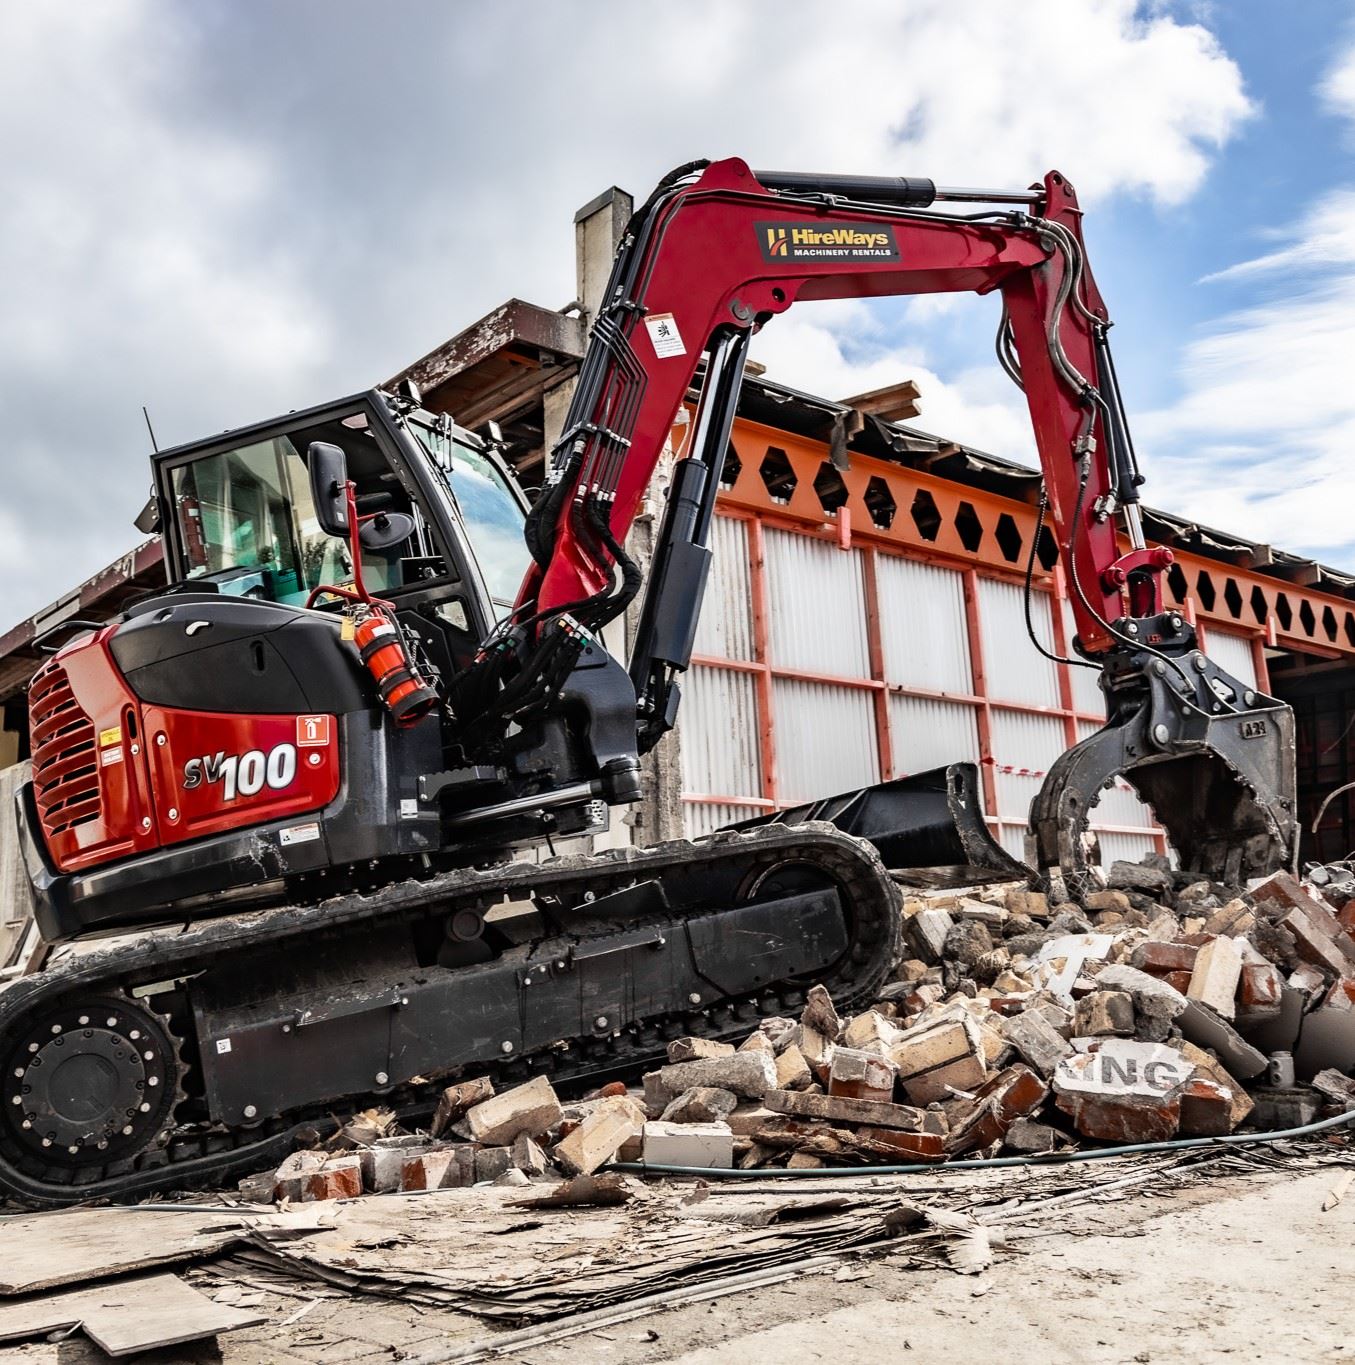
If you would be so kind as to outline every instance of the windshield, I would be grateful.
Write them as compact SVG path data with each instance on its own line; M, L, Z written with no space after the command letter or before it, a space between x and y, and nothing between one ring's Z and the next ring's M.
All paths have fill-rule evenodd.
M351 586L353 577L347 542L323 532L316 517L303 451L312 439L334 439L334 432L311 429L282 435L185 462L171 470L171 491L185 561L180 571L187 580L211 577L221 592L290 604L304 604L311 590L321 584ZM366 432L334 425L349 456L350 472L361 488L368 482L378 491L387 491L393 485L380 475L388 468ZM388 591L401 585L401 558L411 552L399 544L381 552L363 551L363 577L372 592Z
M471 545L492 599L500 609L512 607L530 560L524 537L524 514L501 472L488 457L469 446L456 442L449 433L415 423L411 427L438 466L448 477L453 497L468 530Z

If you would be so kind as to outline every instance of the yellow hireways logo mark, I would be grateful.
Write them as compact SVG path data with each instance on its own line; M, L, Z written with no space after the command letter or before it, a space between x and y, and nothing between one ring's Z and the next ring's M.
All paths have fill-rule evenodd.
M761 223L757 225L765 258L769 260L855 260L859 259L898 260L898 250L891 227L867 228L856 224L822 222L815 224Z

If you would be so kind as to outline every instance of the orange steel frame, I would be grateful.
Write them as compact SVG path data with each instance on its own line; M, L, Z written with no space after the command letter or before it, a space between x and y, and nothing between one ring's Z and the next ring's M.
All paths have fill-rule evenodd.
M733 451L718 507L719 515L744 521L747 529L753 646L752 661L696 654L693 665L752 674L759 720L760 797L684 792L683 801L771 809L783 804L778 788L772 685L777 677L869 691L873 699L879 768L883 780L902 775L894 765L889 699L890 693L967 704L975 710L986 805L998 812L991 720L995 709L1059 717L1067 745L1077 742L1079 725L1103 723L1105 714L1076 707L1070 667L1056 664L1060 702L1055 708L993 696L987 680L978 603L980 577L1021 583L1037 511L1029 505L855 453L847 471L833 471L825 444L739 418L732 436ZM769 655L765 531L772 526L861 551L870 678L812 673L775 664ZM1258 687L1269 690L1265 644L1334 657L1355 655L1355 609L1340 598L1283 583L1216 561L1177 551L1178 570L1165 585L1166 595L1194 621L1205 649L1211 627L1250 640ZM884 678L877 557L891 554L959 570L962 576L973 691L965 694L900 685ZM1062 570L1044 570L1037 558L1034 586L1051 597L1054 652L1066 655L1070 646L1061 605L1067 591ZM784 475L787 465L795 479L788 498L773 497L760 471L770 455ZM1095 822L1098 830L1147 836L1163 847L1160 829ZM817 478L834 488L841 507L828 511L815 489ZM1011 825L1025 822L993 815L990 824ZM893 504L892 518L879 510Z

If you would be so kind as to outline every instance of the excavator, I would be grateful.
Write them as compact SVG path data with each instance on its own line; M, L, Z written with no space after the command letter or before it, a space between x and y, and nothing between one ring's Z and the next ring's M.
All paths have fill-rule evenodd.
M529 507L495 445L424 409L415 390L373 391L154 455L154 480L170 585L106 622L66 621L40 643L48 656L29 686L33 779L16 796L21 843L42 936L79 949L0 993L0 1194L36 1208L201 1186L275 1162L305 1129L372 1102L414 1114L458 1073L577 1082L644 1066L677 1034L734 1036L763 1014L791 1012L818 981L847 1009L871 1000L900 953L900 892L887 871L910 839L982 860L982 816L971 768L856 793L758 825L655 846L556 852L555 842L593 831L642 794L641 759L674 724L708 570L710 529L751 336L798 301L968 291L1001 296L998 361L1026 395L1043 473L1047 514L1071 591L1078 661L1099 668L1108 722L1055 762L1030 813L1037 875L1076 891L1097 875L1087 820L1101 790L1120 775L1153 807L1183 865L1232 884L1293 862L1296 850L1293 714L1216 666L1160 586L1172 552L1144 542L1138 469L1108 343L1110 318L1088 267L1074 186L1056 171L1025 191L942 188L923 178L763 172L731 159L690 163L667 175L629 223L616 255L544 487ZM627 553L626 535L691 392L694 408L647 572ZM636 602L628 660L608 652L601 632Z

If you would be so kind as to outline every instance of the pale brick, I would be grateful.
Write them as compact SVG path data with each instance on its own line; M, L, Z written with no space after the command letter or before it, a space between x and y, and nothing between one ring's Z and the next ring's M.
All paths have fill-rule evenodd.
M534 1137L542 1135L558 1124L562 1117L562 1110L553 1088L546 1076L537 1076L527 1083L488 1099L468 1110L465 1116L468 1134L473 1140L488 1145L511 1144L519 1134L525 1132Z
M814 1076L803 1054L797 1046L790 1044L775 1058L775 1088L786 1090L797 1090L804 1089L814 1083Z
M722 1057L732 1055L736 1050L732 1044L710 1039L695 1037L686 1037L672 1040L667 1046L668 1062L673 1063L708 1058Z
M554 1160L570 1175L589 1175L612 1158L627 1139L641 1132L647 1117L639 1105L626 1096L604 1099L594 1111L553 1149ZM680 1065L700 1065L699 1061Z
M825 1120L838 1123L858 1123L923 1132L925 1111L915 1106L806 1093L772 1090L764 1098L765 1107L776 1113L793 1117Z
M1231 938L1217 937L1200 949L1193 968L1187 998L1206 1004L1221 1016L1231 1019L1235 1012L1235 999L1242 966L1241 954Z
M896 1070L889 1060L874 1053L839 1046L834 1052L830 1068L828 1090L830 1095L852 1098L888 1101L892 1100Z
M733 1166L733 1136L727 1124L720 1122L697 1124L683 1124L649 1120L642 1126L643 1160L648 1164L669 1165L702 1168L728 1168Z
M889 1055L897 1070L905 1092L912 1103L922 1105L950 1097L952 1091L972 1091L982 1084L986 1071L976 1025L971 1018L949 1019L909 1030L891 1047Z
M1133 999L1126 991L1100 990L1083 997L1076 1005L1073 1024L1075 1035L1081 1037L1106 1036L1131 1037L1135 1030L1135 1013Z

